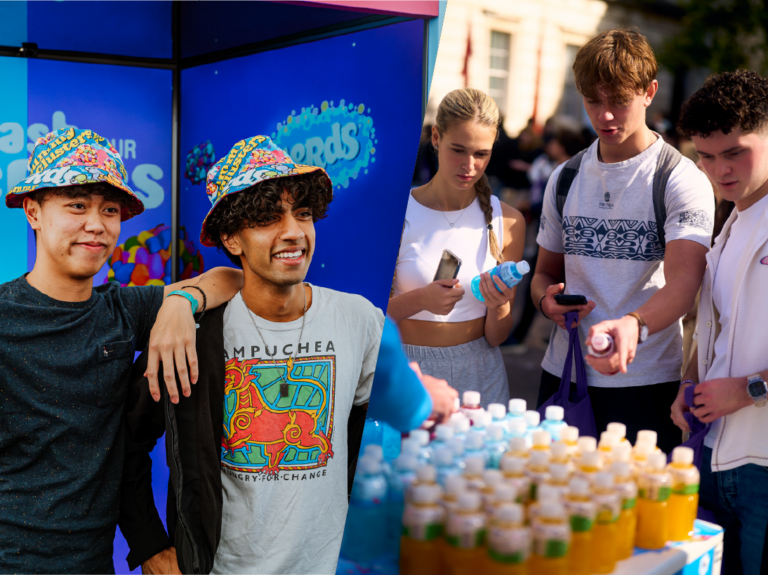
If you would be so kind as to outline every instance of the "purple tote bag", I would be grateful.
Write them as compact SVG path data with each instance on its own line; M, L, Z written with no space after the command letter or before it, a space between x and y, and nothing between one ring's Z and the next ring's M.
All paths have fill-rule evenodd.
M551 405L557 405L564 408L564 420L568 425L578 427L580 436L588 436L597 437L597 432L594 415L589 396L585 366L578 333L578 326L571 327L578 319L578 312L568 312L565 316L569 334L569 347L562 376L559 390L537 410L544 421L546 408ZM575 357L577 387L574 401L570 401L571 371Z

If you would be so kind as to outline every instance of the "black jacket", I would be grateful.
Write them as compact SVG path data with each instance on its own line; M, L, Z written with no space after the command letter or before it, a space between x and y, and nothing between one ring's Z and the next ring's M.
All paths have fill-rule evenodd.
M129 546L128 564L132 570L157 553L171 546L175 546L180 570L184 573L210 573L221 533L222 505L221 467L220 463L225 371L223 324L225 305L204 314L197 332L196 348L199 366L199 377L189 397L180 396L179 404L173 405L164 389L162 401L155 403L149 392L148 380L143 376L147 363L146 353L142 353L133 366L126 409L126 452L121 491L120 528ZM152 491L150 452L165 432L167 464L170 470L166 515L168 531L167 535L155 505ZM348 481L350 490L357 460L367 408L353 406L348 423Z

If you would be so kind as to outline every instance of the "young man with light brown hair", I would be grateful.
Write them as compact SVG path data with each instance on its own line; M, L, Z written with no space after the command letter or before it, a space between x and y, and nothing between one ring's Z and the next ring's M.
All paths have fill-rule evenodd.
M646 126L646 112L658 90L656 59L645 37L633 30L608 30L595 37L578 51L573 67L577 87L598 139L589 148L555 170L547 184L538 240L540 250L531 290L535 305L556 323L543 364L540 406L558 389L568 347L564 313L579 311L579 339L585 346L596 332L612 334L617 350L605 358L587 357L587 377L598 433L611 421L625 423L629 440L634 442L638 429L656 429L660 448L667 453L680 442L681 434L669 420L668 406L677 394L682 364L682 331L680 319L691 308L703 276L712 227L714 208L712 189L705 175ZM587 296L587 305L560 306L553 297L561 293Z

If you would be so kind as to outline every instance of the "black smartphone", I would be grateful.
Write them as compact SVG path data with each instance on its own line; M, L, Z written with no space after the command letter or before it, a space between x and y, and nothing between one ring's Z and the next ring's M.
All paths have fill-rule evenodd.
M588 303L587 299L584 295L564 294L558 294L554 296L554 298L557 304L565 306L584 305Z
M461 264L461 259L459 258L449 250L445 249L442 254L441 259L439 264L433 281L444 279L454 279L457 277Z

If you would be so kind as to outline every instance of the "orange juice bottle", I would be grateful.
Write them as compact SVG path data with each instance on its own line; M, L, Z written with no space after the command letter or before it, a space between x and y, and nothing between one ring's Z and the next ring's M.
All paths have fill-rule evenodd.
M666 470L666 456L662 453L653 453L648 458L647 464L638 479L637 519L636 546L645 549L662 549L669 538L669 500L671 493L671 479L669 474Z
M621 499L614 489L614 478L612 474L607 472L600 472L595 475L592 498L596 507L596 518L593 535L594 539L592 554L592 569L593 573L606 574L612 572L615 568L617 557L617 523L621 510Z
M570 475L569 470L567 465L559 463L550 463L549 470L550 477L544 482L556 489L561 499L566 496L568 489Z
M420 575L424 574L437 575L441 572L441 551L439 543L445 517L445 510L437 503L440 496L440 488L434 485L420 485L413 489L410 503L406 506L403 517L403 535L401 540L400 569L401 575Z
M406 492L405 497L406 503L410 501L411 493L413 492L414 488L420 485L437 485L436 480L436 469L433 465L427 464L422 464L417 467L416 472L416 480L412 482Z
M595 505L591 498L591 490L589 482L582 478L575 477L570 480L568 494L565 500L565 506L569 516L572 535L571 549L569 553L569 575L591 575L591 570L593 531L596 514Z
M445 537L447 544L445 551L445 572L451 575L465 575L472 572L483 561L486 526L485 517L481 510L481 502L480 493L473 491L466 491L460 494L456 509L449 514L445 530Z
M595 452L597 449L597 441L594 437L588 436L580 436L577 441L577 446L576 450L575 459L579 459L583 453L590 452Z
M480 491L483 509L487 512L487 510L491 505L497 487L501 485L504 479L502 472L496 469L485 469L482 475L484 484Z
M579 431L577 427L569 426L562 430L561 431L559 443L565 444L568 448L568 453L570 458L573 459L578 451L578 447Z
M700 477L699 471L693 464L694 451L690 448L681 446L674 449L672 455L672 462L666 467L671 479L671 495L669 501L669 539L673 541L686 541L693 536L694 521L697 514Z
M480 456L471 456L464 459L465 467L463 471L463 476L466 481L467 489L480 492L485 486L483 479L483 473L485 465L484 457Z
M631 449L631 445L626 436L626 425L618 422L614 422L607 425L606 431L610 431L616 433L620 438L620 442L630 447Z
M444 488L441 499L439 501L440 505L445 509L446 515L457 507L459 495L463 492L467 490L466 479L462 476L450 476L446 478Z
M622 508L617 525L617 559L622 560L630 557L633 553L637 520L636 514L637 486L634 482L628 462L624 461L614 461L611 470L613 472L616 491L622 499Z
M559 464L564 465L568 468L569 473L573 471L573 464L566 444L562 442L554 442L551 447L551 455L550 464Z
M526 510L528 523L532 523L540 511L543 504L552 501L562 503L561 492L555 487L546 483L542 483L538 488L537 493L537 500L530 503Z
M639 443L635 445L632 451L631 460L630 464L632 469L633 475L637 480L647 465L650 455L654 453L656 447L650 443L646 441L645 442Z
M507 483L503 482L495 486L494 492L487 505L484 506L484 510L487 516L491 517L497 508L506 503L516 503L516 495L517 495L515 487Z
M582 453L580 458L576 461L576 467L574 471L574 476L580 477L589 481L590 485L594 482L594 477L602 468L600 460L600 454L596 451L588 451Z
M606 431L601 433L601 437L598 446L598 452L601 457L601 463L603 467L608 467L612 462L612 454L613 448L620 444L621 439L619 435L611 431Z
M535 501L537 497L537 488L549 478L549 461L550 455L549 451L537 450L539 451L532 450L529 463L526 468L526 474L530 481L530 500Z
M501 458L508 457L515 457L527 460L530 455L530 451L527 446L526 441L524 437L514 437L509 440L509 448Z
M494 510L488 530L488 548L485 558L484 575L528 575L527 564L531 549L531 538L530 529L523 525L523 508L519 504L509 503L504 503Z
M530 572L537 575L568 575L568 554L571 542L571 532L568 517L562 503L550 500L543 503L532 525L533 551L529 564Z
M550 455L552 441L551 436L548 432L543 430L541 431L537 431L532 434L532 444L531 451L543 451Z
M652 452L661 452L657 447L657 441L658 435L656 431L650 430L640 430L637 434L636 445L642 443L647 443L652 444L653 448Z
M511 457L503 457L500 464L505 483L513 486L516 491L516 502L523 505L527 505L530 498L530 480L525 473L527 463L526 459Z

